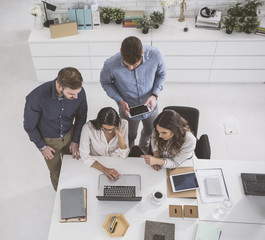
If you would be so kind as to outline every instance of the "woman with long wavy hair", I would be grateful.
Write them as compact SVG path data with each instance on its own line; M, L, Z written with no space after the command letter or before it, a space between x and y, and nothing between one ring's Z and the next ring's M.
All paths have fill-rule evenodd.
M179 115L176 111L172 110L165 110L161 112L155 120L153 124L154 127L151 139L151 144L153 152L153 156L151 155L143 155L146 163L156 170L160 170L162 168L175 168L179 166L186 160L192 158L194 154L194 150L196 146L196 138L191 132L187 121Z

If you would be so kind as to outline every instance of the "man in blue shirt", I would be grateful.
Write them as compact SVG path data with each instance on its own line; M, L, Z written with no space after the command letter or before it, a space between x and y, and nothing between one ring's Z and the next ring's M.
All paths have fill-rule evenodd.
M157 99L162 90L166 74L166 68L164 59L160 52L157 48L149 46L142 46L141 40L136 37L132 36L123 40L121 47L120 52L105 61L100 77L100 82L103 88L109 97L116 101L119 107L121 117L126 118L129 123L129 144L131 149L137 136L137 132L140 121L143 123L143 127L139 143L140 148L145 151L148 149L153 126L152 126L154 119L158 116ZM142 104L149 105L152 111L146 114L132 118L128 118L128 114L130 107L136 106Z
M87 115L87 109L86 94L82 86L83 79L79 71L74 68L68 67L59 71L57 78L55 80L44 83L32 91L26 98L26 102L24 112L24 128L28 134L30 139L41 152L49 169L52 183L55 190L57 190L58 181L61 167L61 155L66 152L71 153L74 158L79 159L79 141L82 127L86 121Z

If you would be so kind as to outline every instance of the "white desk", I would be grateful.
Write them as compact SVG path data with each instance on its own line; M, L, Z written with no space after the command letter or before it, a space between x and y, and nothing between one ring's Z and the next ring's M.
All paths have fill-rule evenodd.
M143 239L144 235L145 221L150 220L175 223L175 238L188 240L195 238L198 220L186 220L174 218L169 218L168 204L193 205L197 205L197 199L184 199L168 198L163 205L159 206L152 204L149 196L154 189L158 189L166 191L166 171L164 170L157 172L146 165L143 159L131 158L124 159L118 158L99 158L106 166L115 168L121 173L133 173L142 175L142 189L143 199L139 202L104 202L96 200L98 177L100 172L93 168L86 167L81 161L76 161L70 156L65 156L63 162L60 179L53 212L52 217L49 235L49 240L56 240L61 239L66 240L83 238L96 239L108 239L110 238L105 231L102 226L108 214L120 213L124 215L130 225L125 235L122 239L130 240ZM81 187L87 187L87 214L87 222L81 223L59 223L60 215L60 189L65 188ZM265 225L252 224L243 224L215 223L223 229L223 239L250 239L250 233L256 237L251 239L263 239L265 232Z
M248 223L265 224L265 197L255 196L248 196L244 194L244 192L240 174L244 172L265 173L265 163L261 161L238 161L216 160L201 160L197 159L194 163L195 169L214 168L222 168L228 191L231 201L233 205L232 207L223 218L219 218L216 220L227 222ZM201 220L216 221L212 213L217 207L220 203L209 203L205 204L201 202L199 193L198 195L199 215Z

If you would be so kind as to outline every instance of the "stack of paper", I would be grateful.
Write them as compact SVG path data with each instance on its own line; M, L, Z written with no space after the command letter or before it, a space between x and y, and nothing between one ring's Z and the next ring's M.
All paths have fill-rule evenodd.
M144 16L144 11L125 11L125 16L123 22L123 27L128 28L132 27L136 27L136 25L139 19L142 19Z
M220 29L221 25L221 12L217 10L215 15L208 18L201 16L200 12L200 10L196 19L196 27L198 27L210 29Z
M229 197L225 181L222 170L221 168L215 168L211 169L200 169L196 170L196 174L200 190L199 190L202 202L206 203L213 202L221 202L225 199L229 199Z

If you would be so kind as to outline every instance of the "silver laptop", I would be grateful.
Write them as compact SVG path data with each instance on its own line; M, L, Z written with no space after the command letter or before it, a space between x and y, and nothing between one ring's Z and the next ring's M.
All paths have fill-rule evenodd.
M141 177L140 175L132 174L124 174L120 175L120 178L116 180L112 180L105 175L106 174L101 174L100 176L99 174L98 185L98 192L97 196L96 196L98 200L107 201L141 201L142 197L141 188Z

